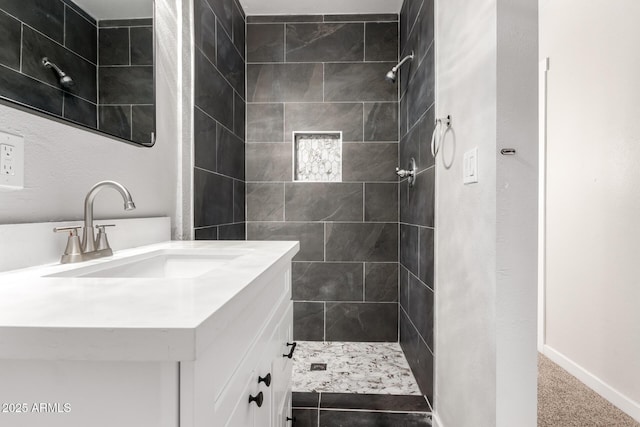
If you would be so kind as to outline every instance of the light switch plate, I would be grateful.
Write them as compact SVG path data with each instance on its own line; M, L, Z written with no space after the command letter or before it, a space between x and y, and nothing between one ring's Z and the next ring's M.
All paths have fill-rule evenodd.
M20 189L24 188L24 137L18 136L2 132L0 132L0 187L15 189Z
M463 160L463 183L465 184L478 183L478 150L476 146L475 148L464 153Z

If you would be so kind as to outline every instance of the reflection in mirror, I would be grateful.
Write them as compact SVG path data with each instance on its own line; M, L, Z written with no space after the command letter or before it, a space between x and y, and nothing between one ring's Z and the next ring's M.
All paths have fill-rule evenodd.
M154 54L153 31L153 0L0 0L0 98L38 111L62 120L143 145L153 146L155 127Z

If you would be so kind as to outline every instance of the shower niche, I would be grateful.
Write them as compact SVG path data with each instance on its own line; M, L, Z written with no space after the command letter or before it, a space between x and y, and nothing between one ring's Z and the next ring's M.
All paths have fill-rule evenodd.
M293 132L293 182L342 182L342 132L338 131L316 132L296 132Z

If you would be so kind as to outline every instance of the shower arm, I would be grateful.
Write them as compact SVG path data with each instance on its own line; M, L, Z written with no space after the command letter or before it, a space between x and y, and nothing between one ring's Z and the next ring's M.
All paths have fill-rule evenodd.
M394 72L398 72L397 71L403 64L409 60L413 60L414 56L414 52L412 50L411 54L402 59L397 65L392 68L393 73Z
M61 78L67 75L66 74L66 73L61 70L57 65L50 61L47 57L43 57L42 59L42 63L45 68L53 68L56 72Z

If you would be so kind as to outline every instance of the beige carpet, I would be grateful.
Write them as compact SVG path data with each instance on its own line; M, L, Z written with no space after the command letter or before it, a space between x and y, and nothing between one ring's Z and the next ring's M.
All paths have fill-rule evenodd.
M539 353L538 362L538 427L545 427L619 427L638 427L640 424L614 406L549 359Z

